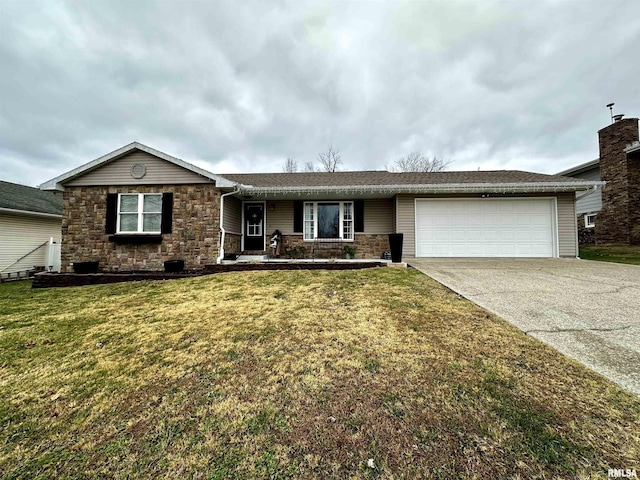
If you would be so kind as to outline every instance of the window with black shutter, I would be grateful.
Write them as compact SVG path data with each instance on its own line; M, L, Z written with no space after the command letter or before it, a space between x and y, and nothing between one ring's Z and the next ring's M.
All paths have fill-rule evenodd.
M294 233L303 233L303 201L294 201L293 208L294 213L293 226Z
M164 234L172 233L172 223L173 201L173 193L169 192L163 194L162 199L162 211L161 232Z
M117 214L117 210L118 194L111 193L107 195L106 203L105 228L105 234L116 234Z
M108 194L106 203L105 232L110 235L109 240L116 243L161 243L163 234L172 233L173 193L168 193L132 193Z
M364 200L355 200L354 203L354 225L355 231L360 233L364 232Z

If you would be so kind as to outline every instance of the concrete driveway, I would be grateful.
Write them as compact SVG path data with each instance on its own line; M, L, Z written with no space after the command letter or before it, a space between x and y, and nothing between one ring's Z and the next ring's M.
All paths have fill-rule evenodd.
M545 342L565 354L579 361L627 389L640 396L640 266L635 266L575 259L443 259L407 259L408 264L477 304L507 320L528 334Z

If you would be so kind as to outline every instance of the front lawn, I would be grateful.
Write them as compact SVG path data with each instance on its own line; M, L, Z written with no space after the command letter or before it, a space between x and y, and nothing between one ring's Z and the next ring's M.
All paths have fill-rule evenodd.
M25 282L0 285L0 472L7 478L350 478L578 478L606 478L609 468L639 468L640 444L637 427L640 416L640 400L413 270L380 268L362 271L293 271L229 273L191 279L31 291Z
M580 246L580 258L588 260L604 261L609 262L623 263L635 265L640 265L640 245L624 246L599 246L589 245L587 246Z

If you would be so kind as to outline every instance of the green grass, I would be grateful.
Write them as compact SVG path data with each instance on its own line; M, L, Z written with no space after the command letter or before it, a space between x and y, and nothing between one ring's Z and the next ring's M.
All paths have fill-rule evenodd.
M608 468L638 468L640 441L634 428L640 417L640 400L413 270L381 268L363 271L259 272L230 273L192 279L31 291L27 282L0 284L0 477L9 478L352 478L606 478Z
M636 245L632 246L580 246L580 258L590 260L620 263L636 265L640 265L640 246Z

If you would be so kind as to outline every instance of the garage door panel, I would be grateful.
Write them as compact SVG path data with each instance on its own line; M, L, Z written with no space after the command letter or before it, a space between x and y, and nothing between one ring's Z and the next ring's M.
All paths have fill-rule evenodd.
M449 225L453 227L461 227L465 228L468 223L466 216L459 215L461 216L455 216L450 218L450 220Z
M508 231L505 230L503 231L496 232L496 233L498 237L501 242L506 242L513 243L517 241L518 233L521 233L512 230Z
M548 225L548 216L533 216L533 215L529 217L529 221L525 223L525 219L522 219L522 223L519 223L523 225L529 224L533 227L541 226L545 226Z
M553 257L555 250L554 204L551 199L467 199L463 200L416 200L416 256L453 257Z
M495 242L499 240L500 238L500 233L496 230L489 230L487 231L481 232L480 238L482 242L486 243L487 242ZM472 238L469 239L472 240Z
M504 257L513 257L518 256L518 249L516 245L510 244L501 244L499 247L499 252L500 252L499 256Z

